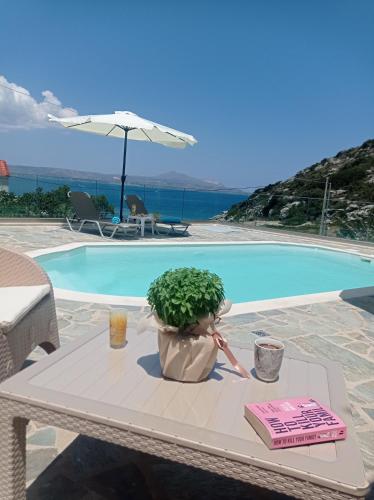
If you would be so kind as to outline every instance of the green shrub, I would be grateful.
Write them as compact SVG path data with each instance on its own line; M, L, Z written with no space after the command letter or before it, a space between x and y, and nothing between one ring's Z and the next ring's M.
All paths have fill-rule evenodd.
M45 191L39 187L34 191L17 195L11 192L0 191L0 216L5 217L11 217L15 216L24 217L61 217L72 216L74 212L70 201L67 196L70 189L66 184L50 191ZM93 202L103 217L114 214L114 208L103 194L98 196L92 196Z
M210 313L216 313L220 304L224 299L224 289L222 281L217 275L206 270L201 270L194 268L178 268L180 269L170 270L165 272L150 285L147 297L149 303L158 316L164 323L182 329L196 323L198 319Z
M356 183L360 180L365 178L368 170L371 166L369 162L352 162L352 163L345 165L332 176L331 175L331 180L332 184L335 189L341 189Z
M92 196L91 197L93 202L100 214L100 216L104 218L109 216L110 215L114 215L114 209L113 205L111 205L105 195L94 195Z

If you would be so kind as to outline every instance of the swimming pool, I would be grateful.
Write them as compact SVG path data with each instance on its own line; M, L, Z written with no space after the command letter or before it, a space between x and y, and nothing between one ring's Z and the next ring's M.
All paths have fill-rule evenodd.
M165 270L172 268L193 266L215 272L223 279L226 297L237 303L286 297L374 286L374 261L353 254L313 247L287 244L261 244L236 244L124 245L83 246L69 251L57 252L39 256L35 258L49 275L55 288L90 293L134 297L144 297L151 282Z

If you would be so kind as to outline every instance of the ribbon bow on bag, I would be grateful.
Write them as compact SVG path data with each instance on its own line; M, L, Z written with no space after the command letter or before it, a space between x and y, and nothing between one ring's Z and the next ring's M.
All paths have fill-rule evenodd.
M215 329L212 334L213 339L219 349L223 351L230 362L236 371L244 378L250 378L249 372L239 363L234 355L230 349L229 349L227 340L223 338L221 334Z
M228 342L217 330L215 325L221 321L221 316L227 313L231 309L232 303L228 300L224 300L221 305L216 315L214 315L209 323L209 327L214 341L218 348L224 352L229 361L237 372L244 378L250 378L250 374L238 361L228 346ZM209 333L209 331L206 332Z

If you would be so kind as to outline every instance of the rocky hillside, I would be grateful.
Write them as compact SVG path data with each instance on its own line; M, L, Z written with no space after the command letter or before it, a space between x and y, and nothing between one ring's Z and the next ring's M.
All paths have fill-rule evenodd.
M361 146L342 151L332 158L327 158L299 172L295 176L284 181L269 185L256 191L250 195L248 199L231 207L225 216L226 220L233 221L263 220L279 227L310 228L317 228L320 222L326 177L331 183L330 197L326 213L327 226L329 234L339 234L343 236L360 237L373 230L374 226L374 140L367 140Z

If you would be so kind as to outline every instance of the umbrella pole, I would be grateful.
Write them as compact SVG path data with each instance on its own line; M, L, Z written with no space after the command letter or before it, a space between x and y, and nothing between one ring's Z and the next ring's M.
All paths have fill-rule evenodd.
M127 146L128 130L126 127L125 132L124 144L123 157L123 164L121 180L121 189L120 210L120 217L121 223L123 220L123 211L124 191L124 186L126 178L125 172L126 170L126 162Z

